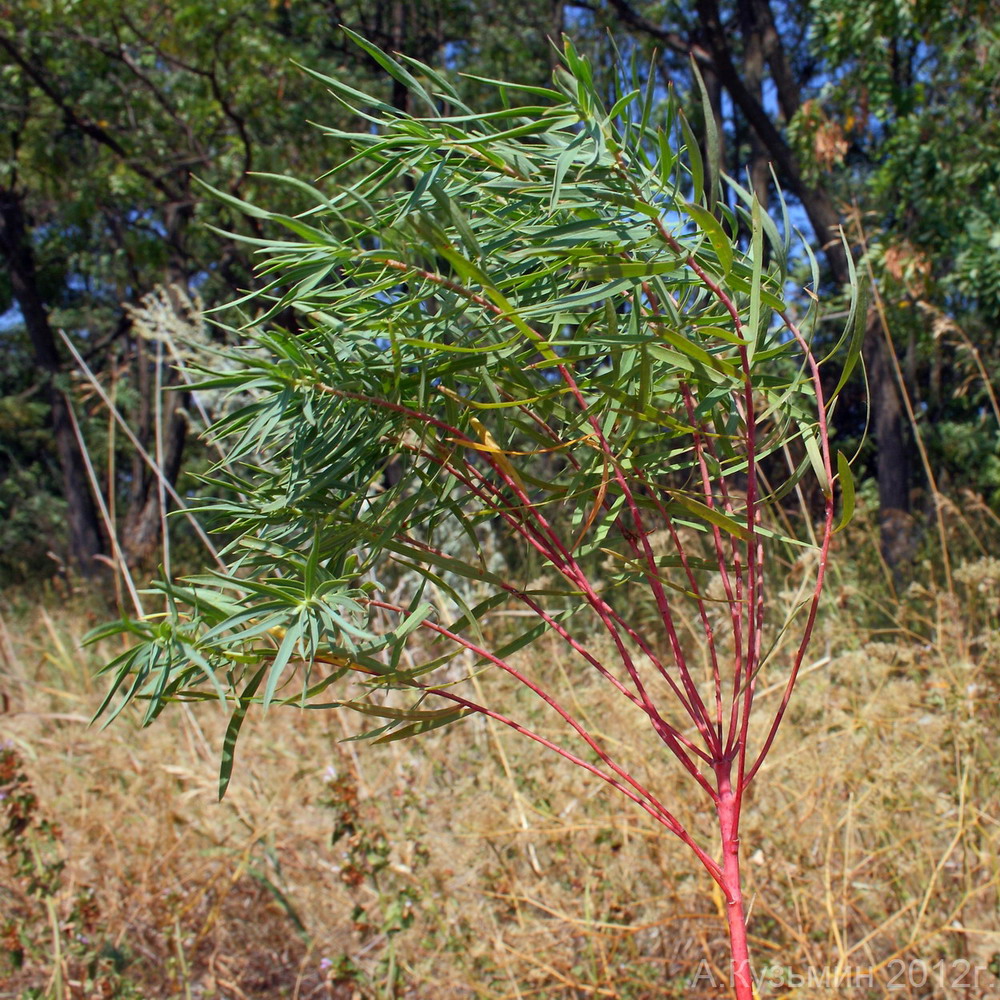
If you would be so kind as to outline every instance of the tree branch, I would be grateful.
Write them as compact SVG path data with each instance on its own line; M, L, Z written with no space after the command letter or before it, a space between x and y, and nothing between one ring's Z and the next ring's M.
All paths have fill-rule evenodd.
M0 46L59 110L63 114L65 122L82 134L88 136L107 148L136 174L146 180L169 201L175 204L184 200L182 192L172 190L165 180L136 160L121 143L102 126L88 118L81 116L66 96L58 91L50 82L49 76L39 67L25 57L10 38L0 34Z

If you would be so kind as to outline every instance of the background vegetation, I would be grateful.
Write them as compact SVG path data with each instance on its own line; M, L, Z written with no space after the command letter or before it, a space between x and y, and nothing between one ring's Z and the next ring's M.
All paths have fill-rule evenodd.
M161 552L163 508L176 505L150 468L190 501L206 486L192 476L211 462L197 434L222 401L184 391L188 341L218 342L202 313L256 286L249 251L208 227L268 236L191 179L264 204L275 191L252 170L319 177L343 155L309 121L350 129L346 114L292 59L400 105L408 98L336 30L342 22L382 45L443 66L470 95L480 86L460 72L546 83L555 56L546 38L565 30L602 70L611 72L610 29L624 57L677 91L693 122L713 114L725 139L703 155L772 204L772 168L820 258L829 296L845 283L847 263L832 230L842 224L859 267L876 279L865 339L867 386L857 377L835 412L839 448L859 447L863 520L840 540L815 663L743 835L764 905L750 910L752 944L790 970L771 992L788 994L795 969L876 969L881 997L900 959L939 969L937 982L903 977L901 996L990 996L998 969L995 736L1000 410L993 384L1000 313L1000 42L992 4L878 0L686 2L555 0L528 5L485 0L137 4L121 0L37 3L1 3L0 190L0 569L3 578L0 773L7 853L0 887L8 995L75 996L698 996L688 983L703 961L722 963L723 917L703 905L690 862L637 814L601 793L582 795L561 767L484 724L358 759L340 720L269 719L223 807L212 803L221 721L209 712L182 713L156 731L86 729L100 695L91 674L107 649L83 655L75 642L114 597L111 541L80 454L81 436L128 562L147 573ZM615 738L626 738L598 689L577 691L581 706ZM180 518L172 529L175 558L184 561L199 543ZM691 56L708 84L707 103L691 89ZM963 991L962 961L978 969L978 986ZM83 378L61 331L94 374ZM125 418L111 419L98 385Z

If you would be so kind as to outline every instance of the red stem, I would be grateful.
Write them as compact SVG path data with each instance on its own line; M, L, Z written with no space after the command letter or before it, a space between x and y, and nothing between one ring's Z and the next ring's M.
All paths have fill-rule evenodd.
M734 643L733 690L728 732L723 750L722 682L714 636L701 593L675 528L654 488L654 502L668 527L697 600L710 653L716 699L714 724L690 673L645 524L629 482L567 365L553 363L590 424L624 497L635 531L623 533L635 557L646 564L645 576L653 592L686 698L657 658L652 659L699 730L712 756L708 756L662 719L648 697L619 629L647 650L640 638L593 588L579 564L503 462L484 456L492 471L519 500L515 511L497 486L467 461L464 476L446 460L436 459L537 549L571 584L579 588L611 634L635 690L634 694L543 608L514 586L503 588L527 606L622 693L647 713L656 730L672 751L713 795L722 839L722 867L709 857L658 800L610 758L586 729L549 694L509 664L474 643L428 620L422 625L500 667L546 702L584 741L612 773L607 773L507 717L462 698L450 690L418 687L490 717L541 743L611 784L686 842L725 892L736 1000L753 1000L753 991L740 877L739 828L742 797L772 745L788 703L815 624L828 556L833 525L833 474L824 401L817 362L800 330L785 316L781 316L807 357L817 401L819 435L827 483L825 519L819 566L807 621L779 708L753 765L747 770L748 729L761 650L764 605L763 548L758 535L757 422L747 346L739 345L743 385L736 404L745 425L746 471L746 574L736 538L730 538L733 578L719 527L711 527L720 576L731 611ZM695 402L687 385L681 385L706 505L715 508L714 480L706 454L719 466L717 477L726 513L733 511L722 464L710 438L697 421ZM743 335L743 323L733 300L657 219L655 223L666 245L686 257L686 264L730 315L738 337ZM498 316L506 315L496 303L438 274L389 259L385 266L414 273L465 297ZM458 443L476 444L455 428L399 405L368 399L453 434ZM717 789L713 791L688 755L690 751L714 766ZM371 605L402 613L400 608L373 600ZM363 399L359 395L327 389L345 397ZM733 756L737 759L733 788Z
M645 560L649 569L649 578L666 629L677 668L691 704L685 706L710 750L717 754L721 748L718 738L711 725L711 718L691 677L674 625L668 601L659 581L655 558L649 545L647 533L630 489L596 419L588 413L588 420L606 455L612 462L616 478L623 492L644 551ZM593 592L587 579L542 515L534 507L517 482L512 479L499 464L487 458L491 467L521 499L525 509L536 521L575 575L576 581L588 594L588 600ZM502 308L484 297L441 275L394 259L388 259L383 263L393 269L412 273L461 295L501 318L507 318ZM602 619L635 684L641 683L618 631L603 613ZM585 414L589 408L567 365L554 361L554 366ZM739 315L724 293L713 283L690 256L688 260L702 279L728 304L739 329ZM426 414L421 415L398 404L391 404L369 398L369 402L383 405L440 427L448 427ZM366 397L325 387L327 391L347 397L361 399ZM531 330L533 340L544 343L546 338ZM464 433L456 432L460 441L471 441ZM677 245L658 221L665 238Z
M639 684L638 693L631 691L578 640L560 623L527 594L512 585L501 583L502 589L527 607L544 622L623 695L650 718L653 728L692 774L697 778L710 795L714 795L714 791L676 742L708 764L713 761L705 752L682 733L664 720L648 697L643 687ZM427 543L407 538L407 544L430 553L442 554Z
M658 822L667 828L692 850L713 879L725 890L723 871L716 861L697 844L679 821L645 790L640 795L607 773L550 740L528 729L509 717L464 698L450 690L427 687L422 689L495 720L549 749L606 782L642 808Z
M734 693L742 688L744 693L742 719L737 742L740 761L738 785L740 790L745 769L746 744L756 671L760 653L763 600L762 552L757 540L756 421L749 357L745 344L740 344L739 351L743 380L743 418L746 431L747 474L746 519L748 535L747 546L747 565L748 587L746 654L741 678L739 669L734 674ZM735 304L727 293L681 245L667 229L662 219L657 218L654 223L664 242L676 252L687 257L685 262L728 313L733 322L736 335L745 341L743 323ZM731 752L736 729L733 716L725 756ZM626 175L626 180L637 190L637 185ZM804 345L804 341L798 333L799 342Z
M740 870L738 829L739 825L740 796L733 791L730 779L730 763L717 766L717 775L719 795L716 806L722 842L723 872L721 887L725 895L726 914L731 948L732 980L737 1000L753 1000L753 983L748 946Z
M719 868L692 839L683 826L647 789L611 758L585 727L550 694L506 661L468 639L428 619L421 623L422 627L443 637L497 666L534 693L561 717L619 779L633 789L659 813L658 819L697 853L704 865L706 859L712 864L706 866L715 878ZM472 707L509 724L503 717L476 706L445 688L415 685L426 692L439 695L457 703ZM368 600L370 606L405 615L406 609L387 602ZM534 738L567 757L570 753L534 734ZM590 766L589 770L601 773ZM522 730L528 736L530 731Z
M659 497L659 491L651 487L650 492L654 503L667 528L695 598L709 654L716 700L716 731L718 743L721 747L723 736L721 674L714 630L709 619L707 608L697 580L691 568L685 549L671 517ZM693 398L688 385L682 379L679 385L692 428L694 447L701 468L707 503L712 506L711 486L701 450L701 435L697 432L698 424L695 418ZM734 614L739 610L733 603L732 591L721 549L721 538L718 526L712 525L719 567L727 599ZM654 323L662 322L657 295L648 282L643 282L642 286ZM723 493L727 494L725 480L720 474L720 480ZM738 637L734 645L739 656L740 643ZM648 485L648 481L639 471L640 481ZM641 308L641 304L633 297L633 306ZM733 541L737 567L739 567L738 555Z
M710 751L717 755L721 744L711 739L711 733L701 722L704 711L693 708L646 641L637 633L597 594L585 573L545 519L531 502L518 482L495 461L489 461L489 453L483 453L490 467L517 496L521 504L513 509L502 497L501 490L470 463L464 462L464 471L447 460L425 449L418 453L442 467L462 483L490 509L498 514L572 584L580 588L611 636L621 659L647 711L664 725L654 729L686 768L710 794L714 794L711 787L692 762L674 742L676 730L668 726L652 705L633 660L618 631L620 627L651 660L669 685L680 703L702 734ZM532 517L537 526L515 516L515 510ZM682 680L686 675L690 686L690 678L681 659ZM709 759L703 752L695 750L703 759ZM679 644L669 624L677 649ZM496 499L490 499L485 491L492 493ZM681 741L694 748L686 738ZM421 414L413 412L414 418L419 419ZM376 404L382 401L370 400Z
M612 465L616 480L621 488L631 515L648 570L647 579L652 587L659 612L667 633L673 657L689 700L695 711L689 713L711 752L716 754L721 747L712 728L710 715L691 676L675 627L669 601L659 579L659 570L649 542L649 533L643 521L633 494L617 460L610 447L596 418L589 414L589 407L573 376L565 366L560 366L560 373L582 410L588 413L588 420L601 446L603 452Z
M734 669L739 675L742 658L742 573L739 552L735 537L731 537L730 542L737 579L735 597L729 574L720 527L713 524L711 529L719 573L732 618L734 645ZM712 481L705 456L706 444L698 423L693 395L688 385L682 381L681 390L687 414L692 427L692 439L701 477L703 493L706 505L711 509L715 509L715 500L712 488ZM717 723L721 741L722 735L722 691L721 674L714 644L712 648L712 664L717 706ZM735 686L734 691L734 702L729 725L730 739L727 743L726 752L731 751L731 738L735 728ZM720 466L720 480L724 484L722 476Z
M535 602L512 586L504 585L504 589L530 608L536 615L544 621L572 648L587 660L606 679L648 715L656 732L679 758L684 762L684 756L672 745L675 740L707 763L711 763L711 757L678 730L671 726L661 717L642 686L638 686L638 694L629 691L620 680L616 677L562 626L545 611L543 607ZM702 777L691 764L688 768L698 777ZM706 787L711 791L711 787L706 783Z

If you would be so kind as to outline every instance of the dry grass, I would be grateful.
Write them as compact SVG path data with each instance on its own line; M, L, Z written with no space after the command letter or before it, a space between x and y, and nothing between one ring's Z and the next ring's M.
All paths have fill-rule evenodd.
M342 742L355 722L338 715L280 709L248 720L229 794L221 805L214 794L224 718L215 706L175 709L145 731L125 719L103 732L86 725L99 695L94 654L79 651L74 640L89 625L84 611L6 608L0 630L2 729L36 790L39 813L59 823L53 843L29 829L40 864L47 850L66 861L47 907L8 866L0 877L0 897L30 943L22 970L11 970L0 996L285 997L554 998L724 998L726 940L720 899L690 856L641 813L554 758L479 719L410 743L378 747ZM827 610L815 665L802 679L793 711L747 807L743 838L760 996L995 998L1000 939L998 648L992 629L998 585L986 563L968 570L957 599L915 590L866 632L856 624L871 613L863 593L843 582ZM694 789L682 781L661 747L639 741L631 759L695 827L710 829ZM635 744L632 724L601 687L576 684L572 697L609 740ZM555 647L534 652L536 669L561 671ZM503 693L534 714L525 693ZM80 913L83 889L93 896Z

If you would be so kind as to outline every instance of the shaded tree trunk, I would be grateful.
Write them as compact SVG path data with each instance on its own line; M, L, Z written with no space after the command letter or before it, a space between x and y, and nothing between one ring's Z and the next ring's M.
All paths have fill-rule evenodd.
M872 415L872 431L876 447L876 468L879 502L879 518L882 553L889 566L895 568L911 554L913 543L912 521L910 515L910 467L906 437L906 420L895 373L885 343L880 319L876 310L870 309L867 319L864 347L868 370Z
M744 37L743 70L748 90L759 103L763 103L763 86L765 66L764 26L758 4L752 0L739 0L739 15ZM769 203L770 183L770 158L763 142L755 130L751 129L749 137L751 159L749 170L752 189L762 207L766 209Z
M392 11L392 21L391 28L392 48L393 52L404 52L410 54L407 48L408 33L407 16L408 3L404 0L394 0ZM393 77L391 102L393 106L407 114L410 109L410 92L405 83Z
M58 379L63 370L47 310L39 290L33 250L28 235L21 197L11 189L0 192L0 252L9 275L13 296L20 309L38 366L44 378L44 389L49 405L54 444L62 477L64 497L66 501L69 533L70 562L82 576L92 576L100 567L94 558L104 552L100 522L71 420L68 397L58 384Z
M565 27L565 0L551 0L551 33L548 38L551 43L549 47L549 65L552 70L556 69L560 63L559 53L562 49L562 37Z

